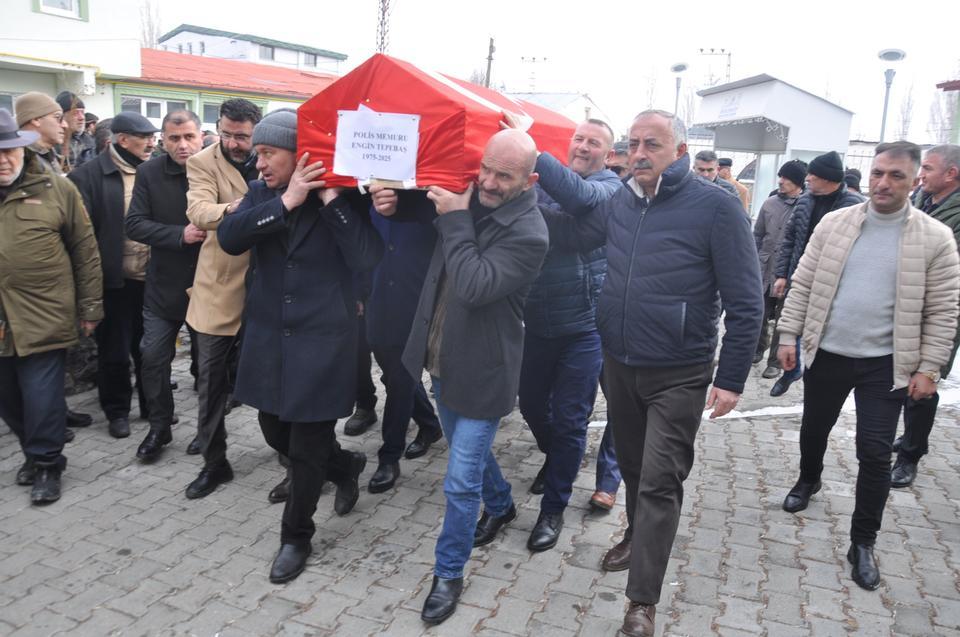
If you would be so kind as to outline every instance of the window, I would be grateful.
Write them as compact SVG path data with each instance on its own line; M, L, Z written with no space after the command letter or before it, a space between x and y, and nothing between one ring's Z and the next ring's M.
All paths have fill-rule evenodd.
M316 67L317 63L317 58L316 54L304 53L304 66Z
M124 96L121 99L121 112L133 112L140 113L142 108L142 99L134 97Z
M205 125L208 124L215 126L219 119L219 112L220 106L219 104L205 103L202 110L202 121Z
M188 53L192 55L193 53L193 43L191 42L189 43L188 44Z
M275 52L274 47L265 45L260 45L259 50L259 55L260 59L269 60L274 60L274 54Z
M150 118L156 119L161 118L161 103L157 102L148 101L146 104L146 110L145 117Z
M13 96L9 94L0 94L0 108L6 108L12 115L14 112L14 105Z
M168 113L180 110L188 110L188 106L186 102L182 101L167 101L167 108L166 112Z
M199 44L200 50L200 55L204 55L205 53L205 44L202 40Z
M66 17L86 20L86 4L87 0L34 0L34 9L39 12Z
M182 43L181 43L177 45L178 51L178 53L183 53L183 47Z

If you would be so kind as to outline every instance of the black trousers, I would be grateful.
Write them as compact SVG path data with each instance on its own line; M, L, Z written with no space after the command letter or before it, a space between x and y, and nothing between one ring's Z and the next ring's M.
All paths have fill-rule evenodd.
M141 412L149 412L142 382L140 344L143 334L143 314L144 282L125 279L123 288L104 289L103 298L104 317L97 327L95 334L98 348L97 384L100 404L108 420L129 417L133 387L130 376L130 359L133 358L139 405Z
M683 497L683 484L693 464L695 440L700 424L713 369L713 362L683 367L646 368L626 366L605 354L604 361L605 392L608 402L608 421L613 427L617 459L626 489L628 537L632 537L631 559L626 594L634 603L655 604L659 602L662 585L679 521Z
M928 440L933 427L939 402L939 394L935 393L929 398L924 400L916 401L908 397L904 405L904 432L897 460L917 463L928 451Z
M778 297L764 296L764 312L761 330L756 351L760 355L769 348L769 353L767 362L768 366L780 368L780 364L777 358L777 351L779 343L779 335L776 330L776 326L779 319L783 304L783 299Z
M381 380L386 390L386 397L381 421L383 443L378 452L378 459L381 464L398 463L406 445L406 437L411 417L423 433L435 433L440 431L440 424L432 404L420 379L414 379L402 364L402 348L375 347L373 353L382 372Z
M197 344L198 382L198 435L201 441L205 465L210 469L226 461L226 443L225 414L229 390L229 373L231 356L236 350L235 345L240 336L222 336L199 333L193 335Z
M829 434L850 391L854 391L856 406L856 449L859 466L850 535L852 543L873 545L881 525L883 510L890 490L891 452L901 409L908 393L905 387L891 392L893 384L893 355L870 358L852 358L820 350L804 375L804 409L800 434L801 478L810 483L820 479Z
M141 369L142 389L148 411L151 431L170 428L174 414L174 403L172 390L170 386L171 365L176 352L176 339L183 324L183 320L173 320L161 317L145 307L143 311L143 335L140 346L142 364ZM191 335L191 352L196 346L196 334L189 328Z
M313 519L324 479L338 484L348 478L351 456L338 445L334 428L337 421L298 423L282 421L275 415L260 411L258 415L259 423L265 439L270 447L289 458L290 489L282 517L281 532L281 544L293 544L303 547L308 546L315 531Z
M66 432L66 405L64 397L65 348L23 356L0 357L0 415L17 437L25 457L41 464L55 465L63 469L67 460L62 454Z
M356 407L361 409L374 410L377 401L376 390L372 377L372 369L371 348L366 337L365 317L362 315L358 317L359 326L357 358L357 384Z

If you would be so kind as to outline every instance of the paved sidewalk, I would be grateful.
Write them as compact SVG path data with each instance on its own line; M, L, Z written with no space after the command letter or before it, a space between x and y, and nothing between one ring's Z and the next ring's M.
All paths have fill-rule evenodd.
M265 494L284 474L263 441L252 408L238 408L228 418L229 452L237 478L204 500L188 501L182 492L200 469L200 460L184 453L196 430L196 399L182 354L174 365L181 389L175 393L180 422L162 459L149 466L133 457L148 425L134 421L132 437L117 442L108 435L93 392L71 398L71 406L98 416L68 447L63 499L45 508L29 506L29 490L12 484L22 459L15 438L4 426L0 435L0 635L347 635L581 635L592 637L615 634L623 617L625 574L600 572L599 559L625 528L622 495L613 513L598 516L587 507L601 428L591 428L589 448L557 548L533 555L524 546L538 513L538 498L526 492L543 459L517 411L505 420L495 442L498 459L513 487L520 515L499 540L474 552L461 605L451 620L427 630L418 615L430 581L434 545L442 517L446 447L440 442L425 458L402 462L398 488L378 496L364 492L354 512L342 519L332 512L333 488L326 488L316 515L315 552L305 573L289 585L271 585L266 575L279 543L280 505L269 505ZM781 499L796 479L799 415L750 415L750 410L799 402L799 386L777 401L766 396L771 381L760 380L756 368L741 405L744 417L704 423L697 445L698 461L687 483L684 511L658 612L658 635L708 636L960 635L960 515L960 408L943 407L915 487L891 494L877 548L884 584L872 594L852 584L845 556L856 469L851 413L844 414L830 441L822 490L804 513L793 517L780 510ZM380 438L375 429L358 438L340 438L346 448L366 451L370 462L361 480L370 479ZM606 418L601 397L594 418Z

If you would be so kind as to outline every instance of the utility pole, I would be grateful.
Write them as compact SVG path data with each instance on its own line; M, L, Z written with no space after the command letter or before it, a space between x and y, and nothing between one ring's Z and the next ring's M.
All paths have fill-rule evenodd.
M489 47L488 52L486 72L484 82L485 87L490 88L490 83L493 57L494 51L495 53L494 39L491 37L489 41Z
M389 28L390 0L380 0L376 49L378 53L386 53L388 48Z

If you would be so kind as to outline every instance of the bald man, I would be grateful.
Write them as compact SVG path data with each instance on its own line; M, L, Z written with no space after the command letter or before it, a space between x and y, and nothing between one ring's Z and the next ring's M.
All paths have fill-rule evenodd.
M414 378L421 378L424 368L430 373L441 425L450 449L444 485L446 504L443 526L437 541L433 584L420 617L429 624L438 624L453 614L462 590L464 568L474 545L491 541L502 526L517 516L509 484L504 480L491 449L500 419L513 410L518 390L523 341L522 307L548 249L548 234L534 193L536 148L531 137L513 128L499 132L489 140L481 160L477 182L459 195L432 185L427 195L435 208L434 225L439 235L402 360ZM374 205L380 213L389 217L397 211L395 192L382 190L374 195ZM485 510L478 524L481 500Z

